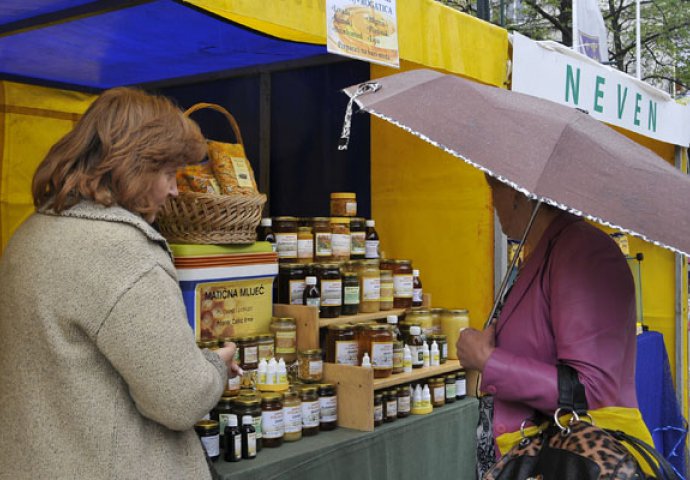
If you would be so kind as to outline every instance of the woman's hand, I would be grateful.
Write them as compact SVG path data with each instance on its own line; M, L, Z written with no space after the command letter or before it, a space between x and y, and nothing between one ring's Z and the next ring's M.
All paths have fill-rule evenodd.
M236 344L232 342L225 342L222 347L217 350L216 352L225 363L227 367L228 373L228 378L233 378L237 375L243 373L242 369L239 366L234 360L236 349Z
M483 371L484 367L495 347L495 324L493 323L486 329L481 331L471 328L462 329L456 342L457 354L462 366L467 369Z

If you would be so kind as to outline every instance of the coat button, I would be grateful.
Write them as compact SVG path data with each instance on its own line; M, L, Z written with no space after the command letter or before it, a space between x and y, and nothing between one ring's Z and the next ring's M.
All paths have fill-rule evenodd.
M495 386L494 385L490 385L486 387L486 392L492 395L494 395L495 394L497 390Z

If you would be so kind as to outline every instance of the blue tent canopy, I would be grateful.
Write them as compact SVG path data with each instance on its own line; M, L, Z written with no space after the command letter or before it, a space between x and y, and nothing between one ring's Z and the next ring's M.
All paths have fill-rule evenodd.
M173 0L135 1L33 0L4 0L0 6L0 78L86 89L103 89L121 85L138 85L173 79L181 79L306 58L326 54L325 46L291 42L267 36Z

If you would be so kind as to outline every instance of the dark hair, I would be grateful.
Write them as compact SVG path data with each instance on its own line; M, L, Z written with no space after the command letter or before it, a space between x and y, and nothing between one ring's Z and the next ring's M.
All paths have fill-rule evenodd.
M153 212L157 207L148 204L146 193L149 189L155 174L166 168L173 168L200 161L206 153L205 141L196 123L186 117L169 99L131 88L120 87L103 92L92 104L73 129L53 146L34 174L32 190L35 207L62 211L85 199L107 206L117 205L142 215Z

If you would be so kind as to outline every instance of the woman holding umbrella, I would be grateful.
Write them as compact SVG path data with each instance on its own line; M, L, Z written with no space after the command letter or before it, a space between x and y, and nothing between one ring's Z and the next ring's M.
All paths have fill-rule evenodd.
M458 355L464 367L482 372L481 391L494 396L493 435L502 454L518 442L521 423L538 412L551 416L558 406L557 363L563 363L575 369L584 387L590 411L598 426L620 429L652 445L652 440L637 408L635 385L636 323L634 282L626 261L616 244L606 234L580 218L555 208L541 205L525 241L526 258L500 312L486 330L463 329L457 342ZM504 233L511 238L521 238L528 224L534 208L534 202L521 193L487 175L497 213Z

